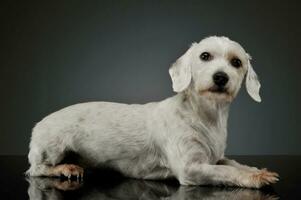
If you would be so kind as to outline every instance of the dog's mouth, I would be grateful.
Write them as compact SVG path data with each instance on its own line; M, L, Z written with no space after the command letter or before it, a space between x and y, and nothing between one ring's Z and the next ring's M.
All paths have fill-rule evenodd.
M208 89L203 90L199 91L199 94L203 96L205 96L210 99L212 99L230 102L234 99L232 98L234 98L232 93L227 89L229 88L213 86Z
M214 86L210 88L209 87L208 92L219 94L231 95L230 94L227 88L223 87Z

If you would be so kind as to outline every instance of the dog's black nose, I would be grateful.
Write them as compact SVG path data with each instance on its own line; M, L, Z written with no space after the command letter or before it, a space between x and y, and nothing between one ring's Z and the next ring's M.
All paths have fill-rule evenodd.
M213 76L213 80L216 85L220 87L224 87L228 81L229 79L228 75L226 73L222 72L216 72Z

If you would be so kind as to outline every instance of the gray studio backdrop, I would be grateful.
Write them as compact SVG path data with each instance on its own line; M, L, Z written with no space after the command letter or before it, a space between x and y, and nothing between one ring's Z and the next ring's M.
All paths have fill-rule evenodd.
M253 58L253 65L261 79L263 103L257 104L247 96L244 86L232 106L229 122L228 154L301 154L300 103L301 70L300 61L301 56L300 45L300 21L301 15L299 1L213 1L123 1L69 1L47 2L11 1L1 4L1 45L1 99L0 154L27 154L31 131L34 124L47 114L69 105L81 102L101 100L129 103L142 103L161 100L173 94L167 69L192 43L210 35L224 35L241 43Z

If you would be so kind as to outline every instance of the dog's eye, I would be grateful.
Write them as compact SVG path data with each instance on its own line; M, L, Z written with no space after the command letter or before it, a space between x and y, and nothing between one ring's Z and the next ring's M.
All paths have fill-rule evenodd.
M240 59L236 58L232 58L231 61L230 60L232 66L236 68L238 68L242 66L242 63Z
M209 61L212 57L210 53L206 52L203 52L200 56L201 60L205 61Z

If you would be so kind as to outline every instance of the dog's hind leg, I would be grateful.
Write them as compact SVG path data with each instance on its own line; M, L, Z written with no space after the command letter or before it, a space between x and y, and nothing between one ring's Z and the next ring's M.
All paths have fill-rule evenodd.
M61 164L66 154L66 151L62 150L59 150L59 148L55 148L47 147L47 149L42 148L44 147L39 147L35 145L31 145L30 151L28 157L29 161L31 165L29 169L26 173L26 175L31 176L46 176L55 177L64 176L70 178L74 176L78 178L83 177L83 172L84 172L83 168L73 164Z

